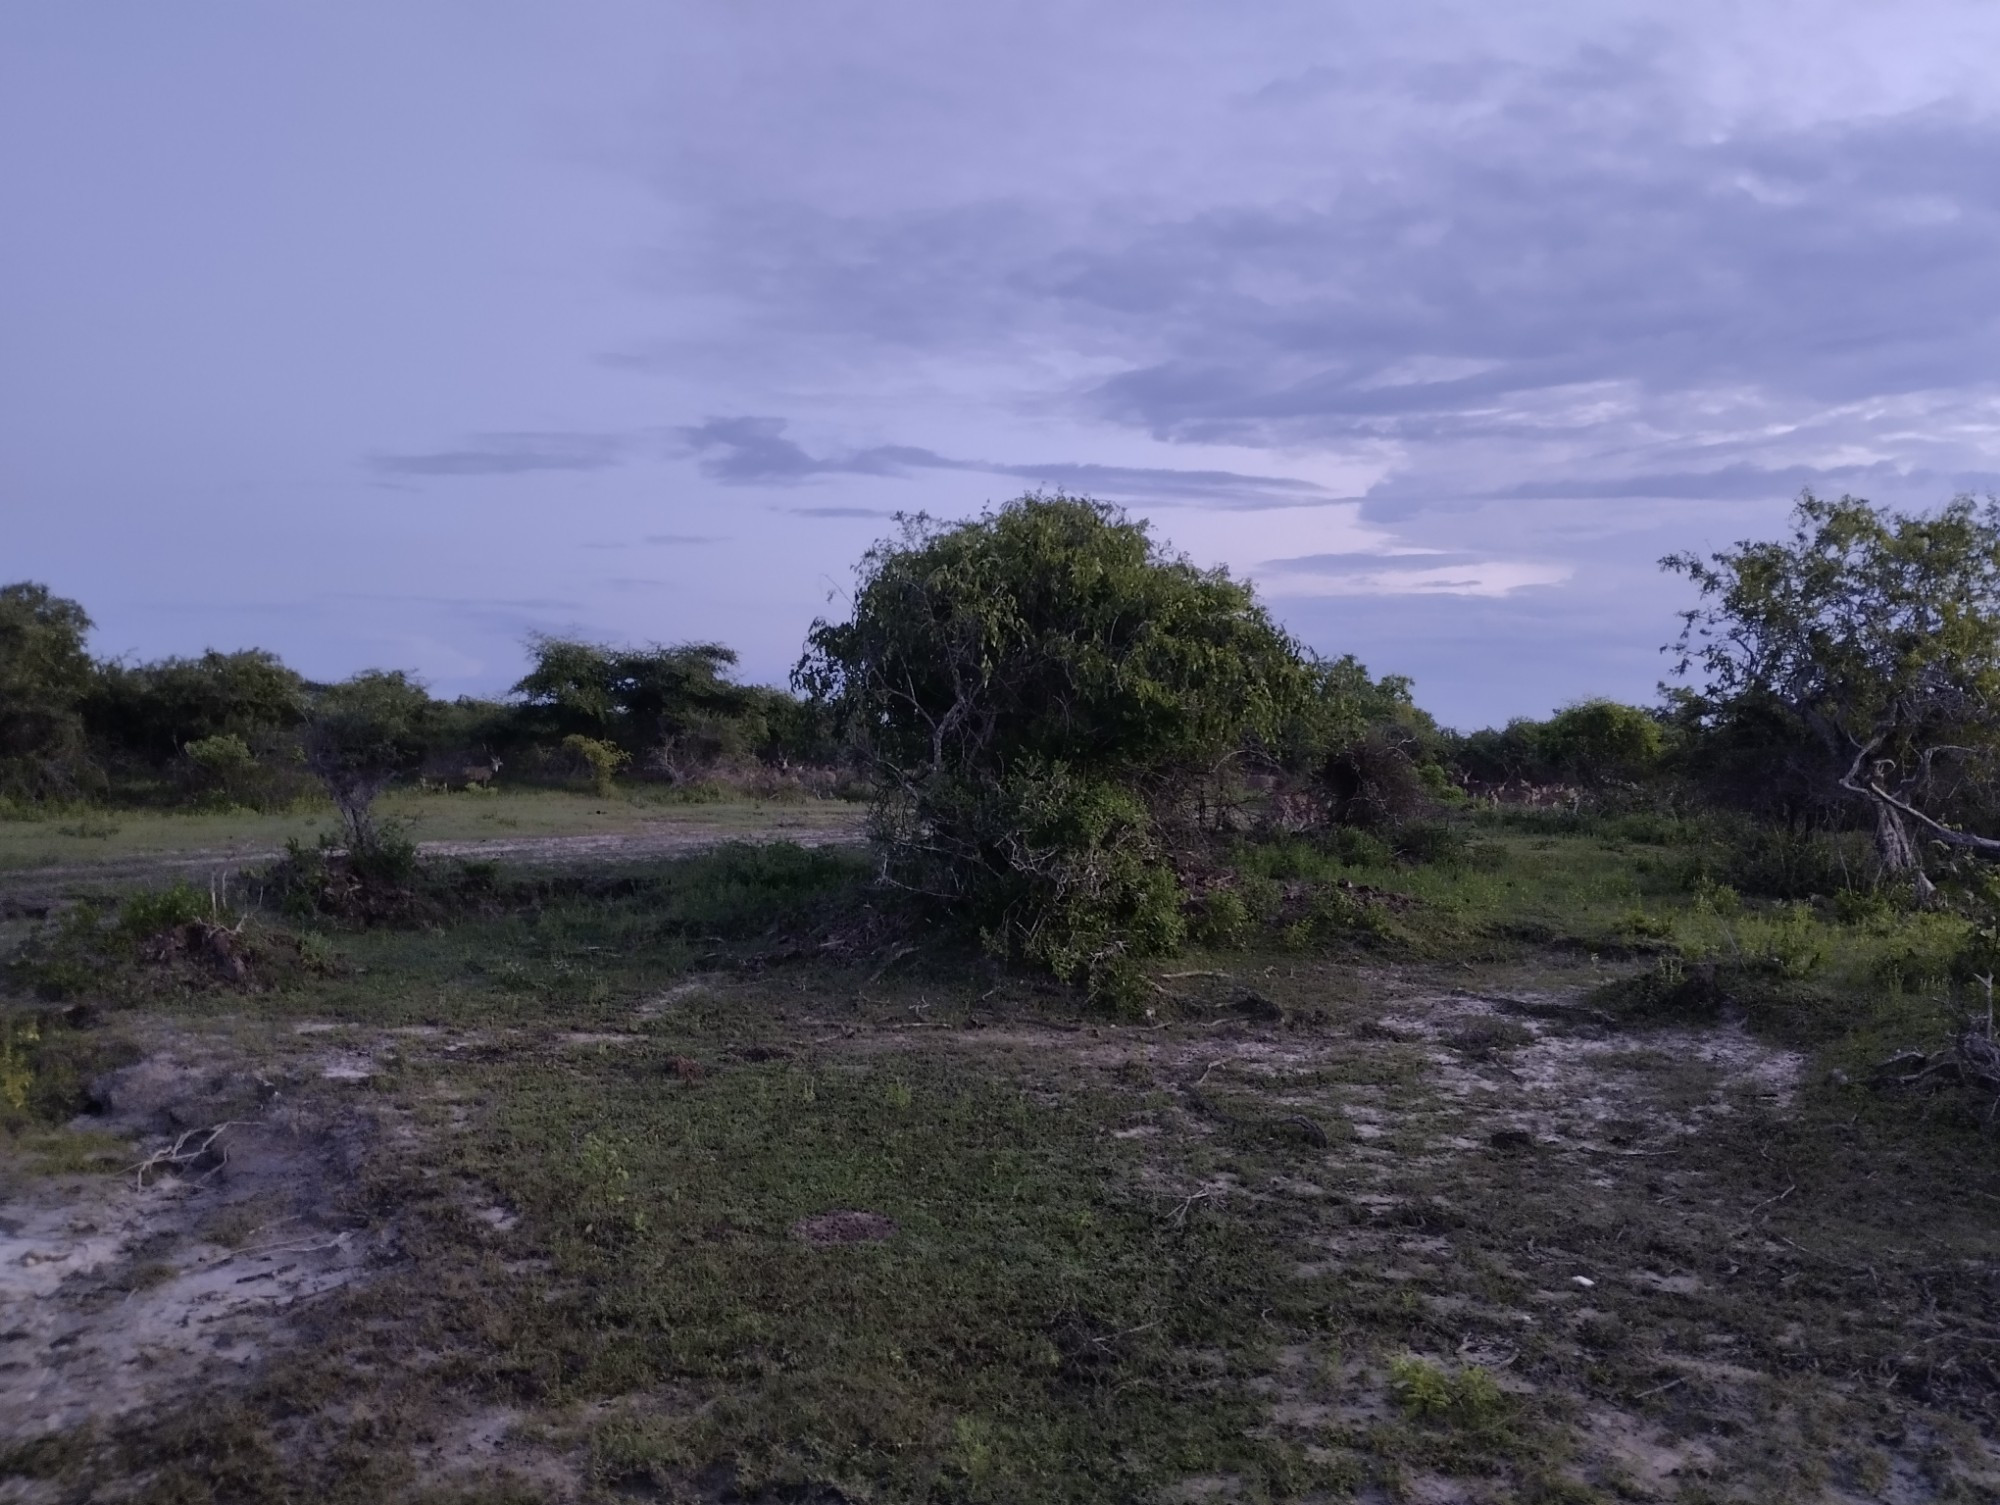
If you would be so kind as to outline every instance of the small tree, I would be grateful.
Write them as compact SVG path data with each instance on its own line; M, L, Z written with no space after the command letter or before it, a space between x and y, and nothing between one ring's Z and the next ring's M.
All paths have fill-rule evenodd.
M875 825L891 880L973 916L995 949L1032 955L1065 976L1104 979L1124 955L1168 950L1180 939L1180 889L1164 848L1162 823L1190 781L1252 736L1271 737L1304 688L1299 656L1242 583L1164 553L1116 508L1085 499L1031 495L960 525L916 517L863 557L850 620L815 623L794 681L842 727L878 785Z
M1805 493L1796 506L1792 535L1785 542L1745 543L1703 559L1691 554L1669 556L1662 565L1693 580L1704 603L1685 613L1676 674L1701 673L1707 683L1690 698L1690 714L1709 725L1786 716L1824 749L1840 789L1872 813L1881 866L1910 878L1921 896L1931 893L1917 839L2000 857L2000 841L1960 828L1966 796L1986 785L2000 747L2000 506L1959 498L1933 516L1897 513L1848 496L1834 503Z
M599 797L608 797L615 792L614 777L618 770L630 762L630 754L614 744L572 733L563 739L562 746L581 760L589 769L594 791Z
M421 684L400 671L369 671L318 692L308 712L303 737L306 767L323 782L339 813L350 850L359 853L375 848L382 836L372 817L373 802L396 776L419 764L430 739L435 713L434 704Z

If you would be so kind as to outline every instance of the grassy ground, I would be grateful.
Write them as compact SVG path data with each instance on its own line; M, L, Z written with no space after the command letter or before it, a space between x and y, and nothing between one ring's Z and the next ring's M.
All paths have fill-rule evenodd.
M2000 1492L1999 1164L1967 1104L1871 1092L1862 1069L1897 1046L1934 1047L1978 994L1952 979L1964 926L1879 908L1756 904L1706 879L1686 844L1493 826L1450 865L1336 862L1302 845L1246 855L1253 897L1277 916L1254 944L1165 963L1153 1017L1105 1019L1068 994L934 942L904 956L868 942L851 893L867 869L860 853L733 850L564 886L429 930L330 933L262 990L108 990L87 1029L40 1006L43 1040L6 1046L14 1072L84 1079L133 1059L71 1131L15 1113L8 1218L27 1238L61 1199L132 1237L51 1289L71 1323L27 1418L132 1329L182 1313L238 1336L194 1366L161 1352L58 1425L14 1425L0 1471L22 1499L1147 1501L1975 1501ZM119 1165L225 1120L239 1149L149 1190L78 1168Z
M638 835L686 830L725 836L776 831L808 832L849 828L858 820L857 806L819 800L771 803L742 800L694 801L640 788L608 797L561 789L515 789L446 793L392 790L379 801L379 814L405 824L415 839L425 843L514 842L542 838ZM113 810L71 811L40 819L0 819L0 874L135 865L157 860L226 860L277 852L292 838L310 843L338 825L329 806L308 806L286 813Z

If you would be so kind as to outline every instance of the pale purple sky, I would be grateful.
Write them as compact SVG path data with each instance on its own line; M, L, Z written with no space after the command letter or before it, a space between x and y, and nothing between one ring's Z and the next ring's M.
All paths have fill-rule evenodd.
M1335 4L1016 3L978 7L807 0L617 3L80 4L0 9L0 579L37 578L88 605L106 654L271 646L313 676L407 666L447 694L504 688L532 629L735 644L751 678L781 681L814 614L837 610L854 560L898 509L961 516L1040 484L1122 500L1193 557L1253 576L1283 621L1314 647L1416 677L1420 702L1468 727L1599 693L1649 699L1685 588L1654 568L1659 554L1773 531L1801 484L1926 506L1999 477L2000 8L1987 3Z

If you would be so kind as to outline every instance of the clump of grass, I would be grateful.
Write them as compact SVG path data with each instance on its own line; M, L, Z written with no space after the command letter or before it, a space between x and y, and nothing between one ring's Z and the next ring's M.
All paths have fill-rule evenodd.
M1405 1414L1419 1421L1447 1421L1474 1427L1489 1426L1502 1414L1506 1396L1488 1370L1476 1365L1450 1369L1412 1354L1394 1356L1389 1363L1389 1386L1392 1397Z
M0 1127L16 1137L35 1128L63 1123L90 1107L89 1082L99 1074L137 1059L137 1049L121 1035L94 1027L95 1021L83 1010L0 1010Z

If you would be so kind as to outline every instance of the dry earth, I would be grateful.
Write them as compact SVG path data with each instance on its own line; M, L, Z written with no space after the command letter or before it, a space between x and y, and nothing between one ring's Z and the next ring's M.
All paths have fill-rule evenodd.
M1524 1334L1612 1323L1613 1300L1686 1305L1692 1326L1719 1276L1635 1248L1617 1263L1575 1255L1557 1228L1503 1262L1514 1298L1482 1301L1435 1277L1466 1257L1462 1228L1437 1212L1498 1162L1531 1159L1546 1180L1607 1192L1640 1174L1661 1206L1681 1199L1755 1244L1768 1208L1707 1206L1722 1192L1676 1153L1729 1120L1784 1112L1799 1089L1802 1059L1758 1043L1738 1027L1617 1034L1571 996L1461 992L1392 996L1365 1017L1317 1023L1239 1017L1149 1028L995 1023L979 1027L794 1020L795 1036L763 1048L834 1062L940 1048L1016 1069L1041 1063L1056 1099L1082 1075L1161 1087L1113 1133L1145 1145L1163 1219L1229 1215L1239 1204L1284 1202L1304 1230L1297 1279L1354 1271L1436 1306L1464 1332L1456 1347L1421 1357L1489 1370L1503 1390L1531 1388L1510 1373ZM696 978L638 1010L632 1032L369 1031L341 1024L156 1030L145 1059L98 1084L99 1111L75 1127L122 1134L138 1147L122 1175L16 1181L0 1205L0 1441L11 1442L148 1411L234 1381L284 1346L309 1340L315 1301L398 1260L395 1219L342 1220L329 1188L418 1131L365 1090L391 1055L415 1078L471 1051L612 1049L711 984ZM1716 1412L1776 1382L1715 1331L1705 1346L1657 1355L1658 1382L1616 1404L1579 1387L1565 1399L1574 1429L1571 1475L1626 1500L1673 1500L1697 1485L1726 1490L1741 1441L1711 1428ZM552 1500L581 1490L575 1452L548 1442L578 1421L486 1407L440 1424L419 1463L435 1480L515 1481ZM1389 1413L1377 1357L1345 1354L1332 1367L1288 1346L1261 1380L1271 1430L1314 1448ZM1293 1169L1254 1183L1226 1170L1190 1173L1188 1149L1250 1123L1295 1136ZM1937 1498L1908 1453L1889 1446L1881 1479L1864 1491L1830 1479L1814 1498L1840 1504ZM1439 1505L1497 1505L1507 1496L1490 1482L1407 1475L1399 1499ZM817 1242L889 1236L894 1224L867 1211L843 1209L794 1233ZM1964 1476L2000 1500L2000 1457L1987 1441ZM1172 1499L1236 1499L1234 1479L1187 1479ZM0 1500L57 1499L52 1487L0 1481ZM508 1208L473 1206L487 1227L511 1230ZM1704 1403L1663 1410L1657 1398L1675 1391ZM204 1156L188 1154L216 1124L227 1124Z

